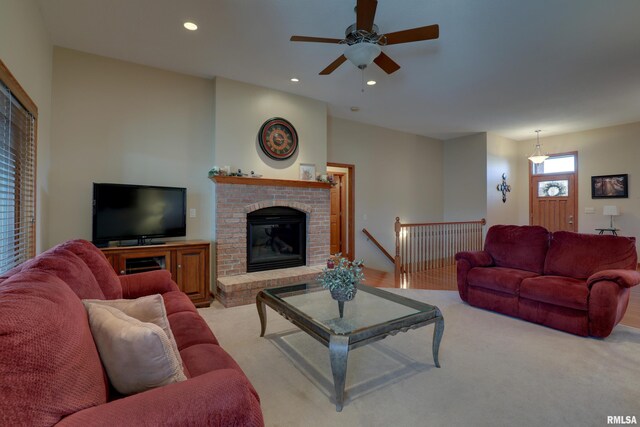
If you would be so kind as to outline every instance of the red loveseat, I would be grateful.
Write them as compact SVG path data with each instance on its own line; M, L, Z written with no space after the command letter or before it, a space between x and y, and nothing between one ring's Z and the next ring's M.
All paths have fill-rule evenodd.
M102 252L85 240L74 240L56 246L0 277L0 425L60 426L169 425L263 426L263 420L257 393L235 361L220 347L213 333L185 294L180 291L166 270L117 277ZM171 329L175 337L183 363L186 380L129 396L119 396L111 390L92 337L86 311L80 299L107 299L132 298L159 293L163 297Z
M630 288L640 283L640 274L637 270L637 259L634 237L627 237L583 234L560 231L552 233L539 226L495 225L488 230L483 251L457 253L455 257L457 264L457 285L462 300L474 306L491 310L582 336L607 337L623 317L629 302Z

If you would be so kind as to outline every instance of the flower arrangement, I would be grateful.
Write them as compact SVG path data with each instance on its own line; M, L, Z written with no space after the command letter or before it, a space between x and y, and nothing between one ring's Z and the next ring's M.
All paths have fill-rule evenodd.
M330 291L334 299L348 301L354 298L357 290L357 284L365 278L362 272L362 260L358 260L350 261L346 258L342 257L340 253L336 254L333 268L325 267L318 277L318 281L322 284L322 286Z

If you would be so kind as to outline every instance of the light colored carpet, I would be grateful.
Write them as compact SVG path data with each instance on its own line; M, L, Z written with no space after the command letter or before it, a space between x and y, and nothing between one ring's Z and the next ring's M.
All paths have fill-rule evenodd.
M640 329L618 325L606 340L579 337L495 313L474 308L462 303L455 291L390 290L438 306L445 318L445 330L440 349L441 369L435 368L431 353L433 325L402 333L354 350L349 353L345 406L341 413L335 412L333 383L327 349L268 307L266 338L259 338L260 326L255 304L226 309L217 303L200 311L214 331L222 346L235 358L259 393L266 424L270 426L605 426L609 415L635 416L640 421Z

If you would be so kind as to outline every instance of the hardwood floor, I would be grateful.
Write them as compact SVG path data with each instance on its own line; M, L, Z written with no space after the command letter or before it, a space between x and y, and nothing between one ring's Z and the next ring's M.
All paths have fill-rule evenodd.
M414 289L444 290L457 291L456 274L455 265L446 267L412 274L396 286L394 279L394 274L364 267L365 278L364 283L375 287ZM628 308L624 317L620 323L625 325L640 328L640 285L631 288L631 295Z

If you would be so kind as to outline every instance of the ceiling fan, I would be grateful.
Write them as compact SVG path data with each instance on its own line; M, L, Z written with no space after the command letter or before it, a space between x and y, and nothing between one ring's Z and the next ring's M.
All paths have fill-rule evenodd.
M318 74L323 75L330 74L348 59L357 67L363 69L374 62L389 75L398 70L400 66L382 51L381 46L435 39L439 38L439 25L432 25L384 34L378 34L379 29L374 21L378 0L357 0L356 10L356 23L349 26L345 31L345 39L298 36L293 35L289 41L300 42L312 42L344 44L348 45L343 54Z

